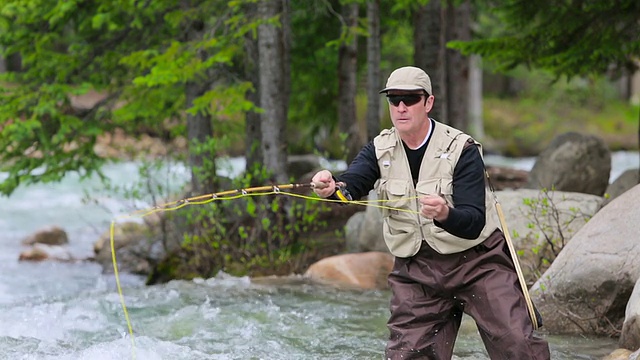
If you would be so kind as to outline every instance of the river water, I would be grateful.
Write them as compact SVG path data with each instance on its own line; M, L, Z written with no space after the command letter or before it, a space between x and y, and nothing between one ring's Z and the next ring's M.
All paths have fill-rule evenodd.
M0 198L0 359L98 360L149 359L382 359L387 333L385 323L388 312L389 292L342 290L312 284L298 276L260 279L238 278L220 274L214 278L189 281L174 281L164 285L144 286L144 279L126 274L119 274L134 332L133 339L129 336L113 274L104 274L99 266L90 262L67 263L47 262L38 263L18 262L18 255L23 249L19 241L44 226L59 225L69 234L68 248L76 258L91 256L93 242L107 229L112 218L126 210L125 202L100 193L98 179L82 182L75 176L69 175L59 184L40 184L18 189L10 198ZM542 335L551 343L552 359L598 359L617 348L615 339ZM455 348L455 359L488 359L480 339L471 322L466 318ZM123 163L106 166L105 172L114 184L129 184L137 179L137 163ZM627 168L638 167L637 153L615 153L612 179ZM529 159L514 160L494 158L486 161L522 168L532 165ZM187 178L184 168L174 167L171 172L180 182ZM85 193L90 193L97 203L85 202Z

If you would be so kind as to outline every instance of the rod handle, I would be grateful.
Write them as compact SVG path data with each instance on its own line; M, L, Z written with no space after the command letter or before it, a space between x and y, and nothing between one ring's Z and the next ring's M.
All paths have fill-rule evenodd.
M323 182L311 182L311 187L317 189L324 189L330 186L328 185L330 184Z

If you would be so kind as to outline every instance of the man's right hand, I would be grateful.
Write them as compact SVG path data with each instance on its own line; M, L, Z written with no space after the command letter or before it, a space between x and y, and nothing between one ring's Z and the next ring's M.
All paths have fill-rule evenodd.
M331 172L327 170L321 170L315 174L311 180L314 185L313 190L317 195L323 198L326 198L332 195L336 190L336 184Z

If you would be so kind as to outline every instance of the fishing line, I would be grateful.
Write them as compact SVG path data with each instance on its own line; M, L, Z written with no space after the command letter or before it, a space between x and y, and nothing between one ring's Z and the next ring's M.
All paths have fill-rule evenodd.
M150 208L136 211L129 214L120 216L113 219L110 225L110 246L111 250L113 267L117 290L124 315L132 348L132 358L136 360L136 350L134 333L121 284L119 276L115 247L115 225L118 220L135 217L139 218L160 212L174 211L187 206L196 205L204 205L214 201L225 200L232 200L252 196L284 195L308 200L376 207L378 208L418 214L416 211L378 204L379 203L394 201L389 199L359 200L349 200L345 197L338 194L339 199L331 199L323 198L284 191L282 189L312 188L318 187L322 184L313 183L275 185L271 186L263 186L241 189L229 190L192 197L170 202ZM415 199L419 197L403 197L402 200Z

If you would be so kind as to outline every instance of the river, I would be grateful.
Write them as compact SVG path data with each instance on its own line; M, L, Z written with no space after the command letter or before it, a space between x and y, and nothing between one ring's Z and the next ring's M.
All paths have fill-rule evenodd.
M385 341L389 293L385 291L346 291L312 284L297 276L261 279L238 278L220 274L214 278L171 282L163 285L145 286L142 278L126 274L119 274L134 331L134 341L129 337L113 274L104 274L99 266L90 262L66 263L51 262L33 263L18 261L22 239L42 227L57 224L69 234L69 249L76 258L91 256L93 242L107 229L112 218L126 210L125 201L101 194L100 182L95 178L82 182L71 173L58 184L40 184L18 189L10 198L0 198L0 355L0 359L97 360L150 359L382 359ZM571 336L546 336L551 344L553 360L598 359L617 348L615 339ZM488 359L480 339L467 318L455 347L455 359ZM121 163L105 166L105 172L114 184L128 185L137 178L138 164ZM638 153L614 153L612 179L627 168L638 167ZM530 159L489 159L488 163L499 163L525 169L533 164ZM172 173L180 181L186 179L186 170L173 166ZM86 192L98 203L84 201Z

